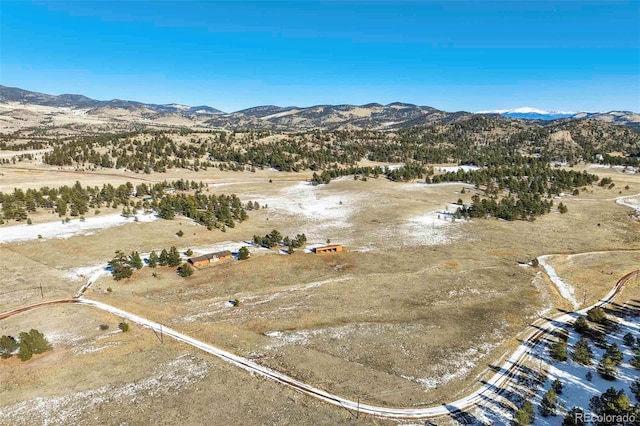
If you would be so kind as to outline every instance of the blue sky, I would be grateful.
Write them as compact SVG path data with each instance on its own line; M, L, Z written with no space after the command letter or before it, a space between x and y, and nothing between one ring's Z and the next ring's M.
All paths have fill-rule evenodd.
M472 111L530 106L549 110L588 111L627 110L640 111L640 2L521 1L325 2L197 2L177 1L143 2L34 2L1 0L0 5L0 84L53 94L78 93L99 99L129 99L157 103L205 104L227 111L265 104L309 106L317 104L409 102L443 109Z

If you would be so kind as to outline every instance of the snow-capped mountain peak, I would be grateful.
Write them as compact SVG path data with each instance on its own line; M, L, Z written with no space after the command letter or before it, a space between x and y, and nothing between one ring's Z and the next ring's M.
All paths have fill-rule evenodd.
M576 114L575 112L563 111L548 111L530 107L518 107L520 108L497 110L478 111L477 114L499 114L511 118L542 120L551 120L570 117Z
M499 114L514 114L512 113L521 114L531 114L550 115L563 114L572 115L576 112L564 111L550 111L542 110L537 108L529 107L518 107L520 108L495 110L479 111L476 113L483 114L492 114L490 113Z

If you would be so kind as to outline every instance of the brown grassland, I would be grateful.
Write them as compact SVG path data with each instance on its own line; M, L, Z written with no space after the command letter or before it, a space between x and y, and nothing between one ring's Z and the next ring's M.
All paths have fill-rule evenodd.
M245 261L231 261L195 271L193 277L181 279L172 268L141 269L130 279L116 282L109 276L100 277L84 295L167 325L189 335L247 357L323 389L364 402L393 406L425 406L448 402L466 395L493 371L488 367L512 352L526 326L540 316L571 308L540 268L519 266L543 254L559 254L549 260L560 276L574 287L577 299L586 293L586 305L605 294L622 274L637 268L640 258L640 224L631 217L632 209L616 204L615 198L640 193L640 177L607 169L588 169L601 176L611 176L616 184L613 190L595 186L561 200L569 209L567 214L551 213L532 222L487 219L453 223L436 219L437 212L461 198L468 203L475 190L458 193L464 185L424 185L420 183L392 183L381 178L365 181L342 178L325 186L311 187L301 183L310 173L248 172L174 172L146 175L118 172L70 172L36 166L1 168L0 190L68 184L136 183L136 179L155 181L183 178L207 182L211 193L236 193L243 201L256 200L270 207L249 213L249 220L225 231L208 231L184 218L129 224L66 239L50 239L0 245L0 311L41 301L40 285L46 299L71 297L84 282L68 275L75 268L106 264L116 250L147 252L174 245L183 250L243 241L278 228L284 235L307 234L310 243L332 242L345 244L346 253L318 256L299 250L291 256L261 250ZM135 326L127 333L116 333L118 318L80 306L46 307L0 321L0 335L36 328L53 337L53 350L22 364L18 359L0 360L0 413L8 414L13 424L31 424L47 413L61 412L61 423L141 424L147 418L158 424L246 423L283 424L356 422L348 412L326 405L280 386L254 377L190 347L166 339L161 345L152 331ZM627 289L622 297L638 297L638 289ZM238 308L227 305L226 301L239 299ZM110 325L108 332L97 329L103 323ZM46 221L50 215L43 213L36 221ZM174 235L181 228L185 234L181 239ZM386 422L360 418L358 422Z

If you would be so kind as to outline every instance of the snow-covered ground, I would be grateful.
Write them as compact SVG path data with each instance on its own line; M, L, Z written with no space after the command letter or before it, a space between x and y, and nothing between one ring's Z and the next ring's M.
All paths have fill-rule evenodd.
M134 217L127 217L117 214L94 217L89 217L82 221L79 219L73 219L67 223L60 221L35 224L31 225L17 225L5 227L0 227L0 244L4 243L25 241L39 239L40 237L44 239L50 238L63 239L78 235L86 235L93 231L109 228L135 222ZM151 222L159 218L154 214L138 214L138 222Z
M639 172L634 167L630 166L613 165L603 164L592 164L587 167L588 168L599 168L612 169L621 172L625 171L624 172L633 174Z
M426 246L444 244L450 243L454 237L451 231L451 227L466 221L463 219L454 219L454 213L459 206L455 204L450 204L445 208L438 211L432 211L410 218L404 226L402 230L403 240L410 244Z
M615 200L617 204L629 207L635 209L636 213L640 215L640 194L636 194L636 195L620 197Z
M268 205L269 215L292 217L305 222L304 232L310 240L325 240L334 229L347 228L351 226L351 217L357 210L358 201L361 195L355 194L334 195L323 191L323 186L315 186L308 182L301 182L295 185L283 188L278 195L266 196L259 194L249 194L247 198L257 201L263 206Z
M554 255L546 255L538 257L539 263L544 269L547 274L551 280L557 288L562 296L572 304L575 309L580 305L575 297L575 291L573 287L561 279L551 265L546 262Z
M624 361L618 369L617 379L613 381L604 380L598 373L596 367L606 350L596 347L591 341L589 344L593 352L593 364L589 367L578 364L569 359L564 362L552 361L550 367L547 381L540 389L532 402L536 408L536 418L535 425L554 426L562 424L564 413L554 417L544 417L540 415L538 409L542 396L551 388L551 383L557 378L563 383L563 390L558 399L558 405L563 404L566 410L576 407L581 407L585 412L589 412L589 400L594 396L598 396L611 387L618 389L623 389L633 403L637 402L630 391L630 387L634 379L638 377L640 372L632 367L629 362L633 354L632 348L624 345L622 338L626 333L630 332L636 337L640 336L640 322L637 318L617 318L621 327L617 332L607 335L607 342L611 344L616 343L624 356ZM570 354L581 336L570 328L566 328L571 332L568 340ZM588 371L592 373L592 380L588 381L585 377ZM545 358L551 360L548 353Z
M191 248L195 256L222 251L229 251L233 253L238 252L240 248L247 247L251 252L256 251L269 251L268 249L254 246L253 244L247 241L226 241L210 245ZM149 254L145 254L147 258Z

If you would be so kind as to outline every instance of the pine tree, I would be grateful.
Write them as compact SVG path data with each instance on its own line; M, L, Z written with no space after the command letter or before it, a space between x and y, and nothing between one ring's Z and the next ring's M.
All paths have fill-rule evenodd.
M572 407L568 412L565 417L563 421L562 426L586 426L584 410L578 407Z
M599 363L597 368L600 375L606 380L612 381L616 379L617 372L617 368L616 364L610 357L605 354L602 359Z
M25 342L24 341L20 341L19 347L18 358L23 362L28 360L32 358L33 354L31 349L29 345Z
M640 402L640 378L636 378L630 387L631 392L633 393L635 398L637 402Z
M167 266L168 264L168 258L169 256L167 250L163 248L159 257L159 259L158 264L161 266Z
M585 334L589 332L590 328L586 320L583 316L579 316L576 320L573 325L575 330L579 333L581 334Z
M153 250L150 254L148 262L148 266L151 268L156 268L158 264L158 256L156 252L154 251Z
M3 335L0 339L0 358L6 359L11 357L13 353L19 346L18 342L12 337Z
M589 407L596 415L605 417L608 416L615 416L628 414L632 414L635 407L633 407L629 398L622 389L618 390L612 387L599 396L595 396L590 399ZM599 425L609 424L611 423L597 422L594 424Z
M563 394L562 393L563 389L563 385L561 381L559 379L555 379L552 383L552 388L557 395Z
M186 262L182 264L178 270L179 275L184 278L189 277L193 274L194 270L192 266L187 262Z
M51 349L51 345L45 337L44 334L35 329L31 329L27 335L25 332L27 339L27 343L31 348L32 352L35 354L40 354L45 352ZM23 339L22 332L21 334L21 340Z
M633 335L630 331L629 333L626 333L623 338L623 343L627 346L633 347L635 343L635 340Z
M636 369L640 369L640 350L638 349L634 349L634 356L632 357L631 358L629 362L632 367Z
M588 342L585 338L581 338L574 346L574 350L572 354L572 359L576 362L583 365L591 365L591 360L593 355L588 343Z
M168 254L167 261L167 266L174 267L176 267L181 264L182 260L180 255L176 247L172 246Z
M587 312L587 319L590 321L598 323L603 323L605 322L607 318L606 314L602 308L600 307L594 307Z
M238 254L239 256L239 260L244 260L248 259L250 255L249 251L247 247L241 247L239 250Z
M613 361L616 366L620 366L622 364L623 360L623 355L619 348L617 344L613 343L613 344L609 345L606 350L606 356L607 356Z
M114 280L118 281L123 279L128 278L133 274L133 270L126 255L122 251L118 250L115 254L114 258L107 263L111 268L111 272Z
M143 263L139 253L137 251L133 251L129 257L129 264L131 267L139 270L143 267Z
M556 410L557 402L558 398L557 395L553 389L552 389L545 393L543 397L540 405L539 410L542 416L546 417L551 416L556 416Z
M516 413L512 422L512 426L526 426L532 423L529 419L528 415L524 409L520 408Z
M527 413L527 415L530 423L534 423L535 419L535 412L534 407L530 400L528 400L523 403L522 409Z
M560 340L551 345L550 352L552 358L557 361L566 361L568 356L567 353L567 342L562 339L558 339Z

